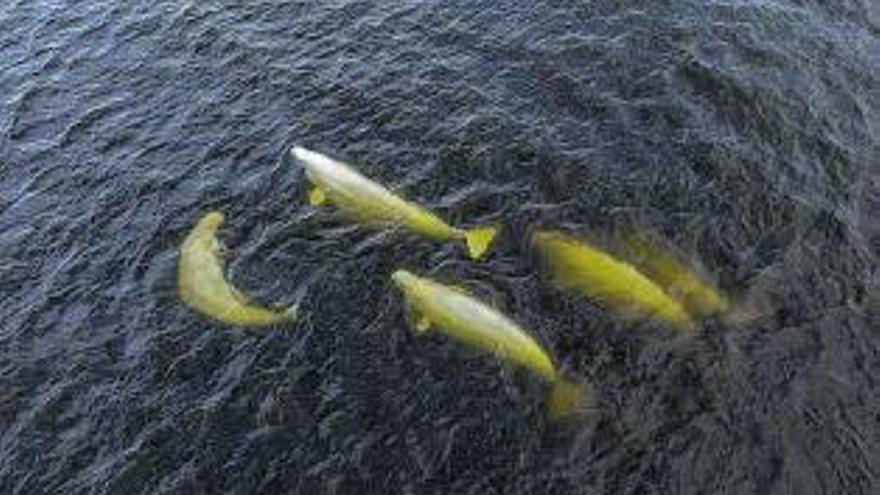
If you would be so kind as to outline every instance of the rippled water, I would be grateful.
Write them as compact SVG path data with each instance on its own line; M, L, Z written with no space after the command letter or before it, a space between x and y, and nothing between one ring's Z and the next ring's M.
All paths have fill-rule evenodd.
M880 467L880 4L872 0L662 1L383 2L6 0L0 4L0 482L1 493L731 493L879 493ZM731 295L757 294L778 309L770 320L735 330L710 321L697 342L647 324L624 324L591 302L553 290L539 274L522 236L534 223L599 230L635 223L649 225L702 261ZM593 423L561 427L546 423L541 382L437 336L414 338L387 275L397 267L464 281L485 291L552 349L565 369L596 384L603 416ZM505 231L487 262L471 263L459 247L353 227L332 211L305 205L303 172L287 153L295 142L347 160L459 223L505 222ZM200 214L211 208L226 212L230 279L267 302L301 299L305 319L293 326L251 331L214 324L183 306L176 295L176 248Z

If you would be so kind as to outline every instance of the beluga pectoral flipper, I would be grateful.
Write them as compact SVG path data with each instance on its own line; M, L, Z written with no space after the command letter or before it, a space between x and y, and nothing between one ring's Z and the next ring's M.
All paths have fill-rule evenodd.
M405 200L382 185L369 179L347 164L316 152L297 146L290 153L304 164L306 174L312 185L309 195L309 204L316 205L331 203L362 223L404 228L439 241L464 241L471 259L479 259L485 255L497 233L497 227L488 226L471 229L463 229L451 226L435 214L416 204Z
M223 248L215 235L225 219L222 213L215 211L204 215L185 239L180 249L178 276L178 289L181 299L190 307L208 316L228 324L247 326L264 326L293 321L297 318L296 306L276 311L252 303L249 298L225 279L224 273Z

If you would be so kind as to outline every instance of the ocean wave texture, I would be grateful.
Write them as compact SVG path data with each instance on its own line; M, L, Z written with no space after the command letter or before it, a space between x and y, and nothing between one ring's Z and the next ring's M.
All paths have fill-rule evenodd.
M565 494L877 494L880 489L880 4L873 0L612 1L608 0L464 1L5 0L0 5L0 488L4 494L348 493ZM771 318L733 329L709 320L699 338L684 337L649 323L623 323L599 305L547 285L524 238L534 224L604 232L626 224L648 225L703 264L734 298L753 293L775 308ZM590 424L553 425L544 418L545 387L535 378L434 334L416 338L389 275L397 267L464 283L491 299L553 351L565 372L593 383L602 411ZM288 152L296 143L347 161L462 226L503 221L505 228L487 261L471 263L461 247L352 225L331 209L307 206L305 174ZM294 325L252 330L216 324L183 306L176 293L177 247L200 215L213 208L227 213L228 278L261 301L300 302L302 318Z

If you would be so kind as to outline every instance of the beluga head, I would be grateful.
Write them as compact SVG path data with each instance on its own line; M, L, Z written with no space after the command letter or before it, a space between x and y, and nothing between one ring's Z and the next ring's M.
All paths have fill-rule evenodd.
M218 211L212 211L203 216L197 225L197 229L207 232L213 232L219 229L225 221L225 215Z
M391 279L400 290L405 290L409 287L411 287L417 283L417 277L410 272L402 269L398 269L392 274Z

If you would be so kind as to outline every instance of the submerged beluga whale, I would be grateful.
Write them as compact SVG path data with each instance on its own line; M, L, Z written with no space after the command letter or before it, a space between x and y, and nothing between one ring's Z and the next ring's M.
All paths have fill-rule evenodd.
M637 318L643 316L653 317L681 330L694 331L696 326L695 321L680 302L668 294L663 287L630 264L574 236L557 231L539 230L532 233L531 242L541 254L555 284L564 289L572 289L600 302L628 318Z

